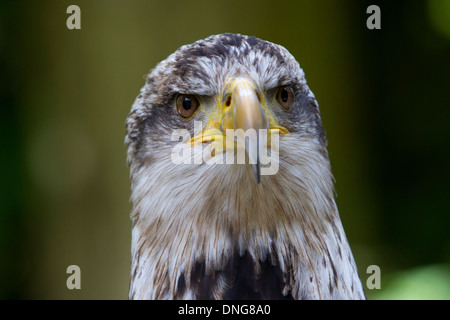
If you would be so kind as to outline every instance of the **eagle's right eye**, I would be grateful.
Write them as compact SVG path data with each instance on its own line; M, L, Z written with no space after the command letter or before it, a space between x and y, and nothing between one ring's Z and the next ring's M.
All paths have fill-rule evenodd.
M184 119L187 119L193 116L200 105L198 99L193 95L188 95L182 94L177 97L176 102L176 106L178 114Z

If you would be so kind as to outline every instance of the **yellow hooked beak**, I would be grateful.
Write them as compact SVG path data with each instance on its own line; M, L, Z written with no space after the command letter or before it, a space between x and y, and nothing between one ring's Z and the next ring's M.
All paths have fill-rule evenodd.
M253 83L246 79L234 79L229 81L225 87L223 96L224 110L224 114L222 122L222 130L231 129L240 129L244 130L253 129L258 130L260 129L268 129L268 122L260 101L261 94Z
M267 130L269 125L267 118L260 101L261 97L261 93L252 82L244 78L233 79L227 83L224 89L223 102L225 108L222 123L222 130L232 129L235 130L238 142L245 146L245 150L248 156L250 163L253 167L257 183L260 183L261 170L260 153L263 143L260 138L259 130L263 129ZM254 130L253 134L245 135L248 130Z
M256 181L260 183L261 171L260 151L264 145L265 141L261 138L260 130L277 131L282 134L287 134L289 131L285 128L279 126L270 111L265 104L265 98L254 82L246 78L238 77L240 78L232 78L225 84L222 96L218 103L219 107L211 113L208 123L202 134L194 137L189 141L192 145L203 142L209 142L214 141L216 144L216 156L223 148L223 142L228 139L233 139L232 146L235 140L238 145L245 146L245 152L249 159L249 163L253 165ZM231 128L232 134L229 133Z

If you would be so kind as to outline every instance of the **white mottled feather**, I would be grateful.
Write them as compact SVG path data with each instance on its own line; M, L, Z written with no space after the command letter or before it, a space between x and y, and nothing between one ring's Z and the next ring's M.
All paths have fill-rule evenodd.
M278 261L291 261L289 266L281 266L282 271L292 266L297 266L291 290L294 296L308 296L313 299L363 298L363 292L357 273L356 267L341 224L333 198L332 179L327 161L319 156L313 157L315 145L307 140L302 140L286 135L280 142L280 153L286 155L280 159L280 171L275 176L263 176L260 185L254 183L251 168L245 165L173 165L170 160L170 150L159 150L157 160L149 167L142 167L134 176L132 200L135 205L132 214L134 221L132 240L132 256L140 256L133 260L132 271L136 272L130 292L134 299L173 299L181 273L188 274L193 269L191 263L200 259L205 259L205 265L217 271L226 265L225 257L229 256L236 244L240 250L248 250L255 259L265 259L275 242L277 249ZM329 289L329 285L334 276L331 272L329 258L336 267L338 282L332 293ZM155 281L161 282L162 277L168 290L154 290ZM283 145L295 146L296 153L283 153ZM210 211L204 209L210 207L210 196L220 202ZM320 233L319 239L304 232L312 229ZM323 246L329 250L330 256L323 256ZM237 233L230 238L230 227ZM188 290L185 299L193 298ZM283 210L277 213L281 202ZM337 251L337 247L341 248L341 257ZM241 170L251 171L242 175ZM276 186L280 186L284 195Z

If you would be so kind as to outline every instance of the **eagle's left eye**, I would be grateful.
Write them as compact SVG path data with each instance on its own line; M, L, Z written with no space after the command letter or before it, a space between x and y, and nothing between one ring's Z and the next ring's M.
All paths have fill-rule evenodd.
M276 95L276 99L280 105L286 109L287 109L292 105L294 98L294 94L290 86L282 86L280 87L279 87Z
M193 95L186 95L182 94L177 97L176 102L176 106L178 114L183 118L190 118L195 113L199 106L199 102L197 98Z

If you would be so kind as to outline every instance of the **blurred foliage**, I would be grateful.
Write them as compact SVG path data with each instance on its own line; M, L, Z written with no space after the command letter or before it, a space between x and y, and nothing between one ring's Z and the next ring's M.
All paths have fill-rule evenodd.
M450 265L428 265L430 266L420 267L396 273L390 276L383 285L385 287L376 292L372 297L376 299L391 300L446 300L450 299Z
M435 29L436 31L441 33L444 37L450 38L450 1L444 0L431 0L427 2L428 6L428 10L431 24Z
M231 32L253 35L283 45L298 59L319 102L329 142L329 151L336 183L340 213L364 283L367 265L377 264L382 269L382 290L367 291L368 298L395 299L449 298L448 266L450 262L449 207L449 130L450 18L449 1L290 1L200 1L90 0L62 1L0 0L0 94L1 108L0 129L2 177L0 181L0 298L9 299L127 299L130 258L129 186L124 143L125 119L148 71L180 46L216 33ZM82 273L82 289L71 291L66 288L66 267L72 264L80 265ZM371 4L379 4L382 14L382 30L368 30L366 8ZM82 30L68 30L66 8L73 3L81 7Z

